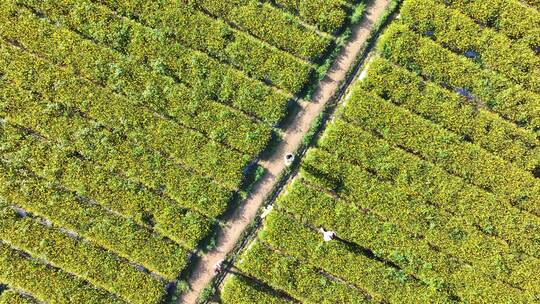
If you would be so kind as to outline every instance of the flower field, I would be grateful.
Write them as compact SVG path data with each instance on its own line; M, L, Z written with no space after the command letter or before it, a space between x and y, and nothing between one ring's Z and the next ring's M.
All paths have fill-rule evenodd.
M178 279L187 272L195 255L199 255L222 218L245 193L245 186L256 162L274 138L280 136L281 126L296 98L304 96L316 79L316 71L339 45L338 39L350 26L350 16L362 4L349 0L286 1L242 0L211 1L133 0L0 0L0 303L165 303ZM261 292L255 287L250 293L256 295Z
M220 293L222 303L540 303L540 91L539 13L537 1L496 0L480 1L404 0L399 14L378 41L372 58L366 65L366 76L357 80L321 136L302 161L299 173L279 196L257 235L235 261ZM319 228L336 232L337 238L325 243Z

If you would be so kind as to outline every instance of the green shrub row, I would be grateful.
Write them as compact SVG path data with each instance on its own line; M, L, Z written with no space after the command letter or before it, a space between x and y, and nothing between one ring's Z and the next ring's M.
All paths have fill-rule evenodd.
M64 303L68 304L87 303L120 304L125 303L109 294L90 285L87 282L72 276L58 269L48 266L37 261L31 260L23 256L21 252L15 250L0 242L0 281L7 283L13 288L22 289L29 292L39 300L49 303Z
M394 62L428 78L461 91L465 95L472 95L481 106L485 106L515 122L527 129L540 133L540 95L523 89L522 85L516 85L503 76L493 71L483 69L468 59L445 49L429 38L421 36L411 31L407 26L395 21L387 30L385 34L379 39L378 48L384 57Z
M220 297L223 304L251 304L255 303L276 304L281 304L292 303L292 302L284 298L270 293L244 278L232 274L225 282Z
M0 21L5 25L0 32L4 37L19 42L27 49L37 53L58 65L65 66L93 82L98 83L125 97L136 106L147 107L167 117L171 116L176 121L188 128L182 129L169 120L162 123L171 125L169 129L176 128L179 137L183 134L189 138L196 138L194 144L203 140L204 136L187 129L192 128L204 134L216 142L220 142L253 156L258 155L265 147L270 139L271 128L264 124L258 124L242 113L217 102L197 98L197 94L184 85L177 83L171 78L146 71L138 64L133 64L124 56L85 39L65 28L53 25L42 19L37 19L16 6L5 5L5 9L0 15ZM167 145L177 150L176 144L173 140ZM227 147L220 147L221 151L226 151ZM239 154L233 158L242 158Z
M152 69L159 74L171 75L179 81L188 84L194 97L199 99L210 98L231 105L272 125L280 121L285 114L288 97L265 85L259 81L249 78L241 72L210 57L204 53L184 47L173 39L155 30L128 19L120 17L106 7L87 0L78 1L74 0L50 1L20 0L19 3L30 6L44 14L49 18L61 23L94 40L129 56L132 64L140 64Z
M378 58L370 63L367 76L359 85L366 90L374 93L404 108L436 123L480 146L490 152L507 160L528 171L533 171L540 163L540 146L535 135L501 118L495 114L477 106L458 94L447 90L433 83L424 81L418 76L401 67L394 65L382 58Z
M508 77L514 82L522 85L526 88L538 93L540 89L540 58L524 44L517 44L502 34L487 28L483 28L467 16L456 10L450 9L434 0L424 1L414 0L405 1L400 11L401 20L419 34L429 36L440 44L459 54L471 57L473 61L484 67L495 70Z
M244 273L263 281L275 289L283 291L302 302L315 303L370 303L364 292L345 283L326 276L317 269L310 267L296 259L276 252L260 241L255 241L242 256L236 266Z
M441 303L450 302L447 296L419 282L396 268L387 265L358 252L353 248L341 242L323 242L321 234L291 219L286 215L279 212L272 212L265 221L264 229L261 233L261 239L280 251L321 269L366 291L374 302L403 303Z
M523 255L521 251L509 246L506 242L484 233L475 226L474 218L446 211L445 208L431 202L430 198L415 195L412 188L388 181L370 173L361 166L347 166L342 176L342 185L338 193L341 199L353 203L360 209L366 209L387 221L438 247L442 252L460 260L464 263L468 263L488 277L492 277L507 283L540 295L540 290L531 279L536 271L540 266L540 259ZM336 156L319 152L316 162L307 162L306 166L317 172L323 172L339 159ZM539 242L530 242L529 247L539 247Z
M171 241L157 235L133 222L89 202L84 202L79 198L72 194L55 189L54 186L20 172L2 163L0 167L0 196L7 201L51 222L55 225L74 231L82 237L135 263L139 264L156 273L170 280L174 280L187 265L188 251Z
M82 196L91 198L101 205L125 216L140 224L148 227L182 245L189 249L193 248L210 233L211 227L210 221L199 213L187 210L143 188L138 184L114 174L91 162L75 157L68 151L59 150L46 141L7 124L3 124L0 140L0 144L7 150L0 153L0 157L14 165L27 168L41 177L51 182L60 184Z
M536 10L526 7L518 0L490 0L478 1L456 0L437 0L440 2L457 9L469 16L482 25L496 29L511 38L527 45L538 52L538 47L540 47L540 13Z
M198 9L207 12L214 17L223 19L234 24L246 32L280 49L306 60L317 60L323 56L327 48L331 46L332 41L329 37L319 35L314 31L303 26L292 16L266 3L262 4L254 0L233 0L223 1L203 0L199 1L195 0L191 0L187 3Z
M368 248L378 257L391 262L398 266L405 272L413 275L432 288L436 290L454 294L463 302L474 302L479 300L487 302L502 302L515 301L524 303L531 299L530 295L482 275L473 268L439 251L426 241L411 234L400 230L396 225L382 220L369 211L334 198L317 189L296 186L288 188L287 194L279 199L279 205L302 222L314 227L322 226L327 230L335 231L339 238L356 244L364 248Z
M48 227L28 217L20 217L13 209L3 206L0 210L0 239L14 247L24 251L35 257L42 258L52 265L86 280L97 287L107 291L124 300L128 303L139 303L144 304L161 303L166 293L164 282L140 271L126 262L120 260L114 255L87 242L78 240L53 228Z
M128 105L120 103L113 113L114 96L105 94L95 90L85 82L72 78L26 54L18 53L16 49L0 46L1 58L9 61L3 64L6 80L12 79L19 87L10 89L2 89L6 100L2 105L2 115L15 123L41 133L65 150L76 151L98 163L108 170L120 171L132 179L140 182L150 188L163 191L184 206L195 209L211 217L221 214L226 208L232 192L214 183L208 178L201 177L190 170L183 169L159 153L143 144L146 134L141 134L130 128L145 122L142 115ZM77 107L85 110L102 121L109 121L111 126L124 124L125 133L107 129L100 123L86 118L76 111ZM21 88L28 87L34 92L39 92L39 97ZM196 160L199 156L196 151L190 151L195 154L188 156ZM202 156L208 155L207 151L199 151ZM49 90L51 85L56 86L57 90ZM213 165L220 165L215 159ZM131 137L125 139L126 132Z
M278 6L283 8L299 16L301 19L309 24L316 26L319 30L331 33L336 33L344 24L347 17L347 10L343 1L329 0L265 0L274 3Z
M271 83L276 86L294 93L300 91L308 82L313 69L309 64L291 55L266 45L244 33L233 29L223 22L208 16L182 1L158 0L149 3L143 0L129 0L125 1L105 0L96 0L110 7L122 15L139 21L165 34L174 36L179 42L188 47L202 51L218 59L226 62L244 71L249 76Z
M459 136L439 126L385 100L372 93L357 89L350 98L347 107L342 116L347 120L379 134L392 145L403 147L450 172L463 178L468 182L494 193L512 204L536 214L540 216L540 206L537 201L540 196L540 182L529 172L522 170L498 157L494 156L478 146L465 141Z
M456 216L463 217L469 224L477 227L489 235L498 237L508 242L517 251L522 251L533 256L540 257L537 250L540 243L540 218L520 210L490 193L482 190L430 163L425 161L414 155L394 147L356 126L336 120L327 130L321 139L320 145L324 150L329 151L345 164L339 166L330 160L324 159L330 155L320 152L310 154L315 160L308 159L304 165L324 180L316 182L338 192L338 185L342 185L344 172L346 172L349 163L362 167L369 171L374 172L379 180L392 182L395 188L412 201L423 201L436 206ZM306 164L310 163L317 164L316 170Z
M262 289L246 279L232 274L225 282L220 297L223 304L251 304L255 303L276 304L281 304L292 303L292 302L278 296L272 294Z
M10 289L0 293L0 304L34 304L38 303L35 300L28 297L24 296L17 292L13 290Z
M11 58L3 57L1 68L6 68L6 73L15 74L26 81L17 84L24 87L32 87L32 91L38 91L43 96L61 103L73 105L98 121L125 134L130 138L143 142L157 151L161 151L168 154L172 159L198 171L210 176L233 189L237 188L243 178L243 170L251 160L250 156L228 149L214 141L210 141L200 133L182 127L171 121L157 115L146 108L135 106L130 100L98 87L86 80L77 78L70 72L49 64L34 56L15 50L10 46L2 44L2 49L10 49ZM56 90L49 90L53 82L56 86ZM74 82L78 82L78 87L70 87ZM14 62L15 57L22 58Z

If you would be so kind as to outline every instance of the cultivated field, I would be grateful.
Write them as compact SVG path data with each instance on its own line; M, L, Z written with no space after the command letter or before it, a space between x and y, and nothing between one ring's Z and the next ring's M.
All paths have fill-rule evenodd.
M277 200L254 241L244 251L233 266L221 292L222 303L540 303L540 53L540 16L537 1L495 0L483 1L445 0L405 0L398 17L379 40L362 78L358 80L316 144L302 161L300 172ZM336 232L337 238L325 243L319 228Z
M349 25L362 15L363 5L351 0L285 1L228 0L220 1L124 0L0 0L0 303L163 303L179 277L189 269L193 255L202 254L222 216L246 196L256 170L256 162L272 141L279 137L284 120L298 97L310 96L314 84L326 71L334 55L347 37Z

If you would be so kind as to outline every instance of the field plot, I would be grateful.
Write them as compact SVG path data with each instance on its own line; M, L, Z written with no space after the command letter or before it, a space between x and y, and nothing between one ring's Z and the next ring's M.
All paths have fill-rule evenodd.
M299 173L278 198L255 240L245 249L233 266L221 292L222 303L540 303L540 297L540 98L539 91L540 59L537 42L540 34L533 24L539 20L540 12L520 1L482 1L404 0L399 16L379 40L373 57L367 65L366 76L358 80L316 144L303 159ZM531 20L512 30L500 25L525 17ZM325 242L320 228L337 233L335 239Z
M236 0L217 1L8 0L0 2L0 303L163 303L174 281L190 266L190 258L201 251L222 216L244 196L257 161L273 139L279 136L281 125L295 99L306 95L346 35L352 17L362 12L363 4L352 1L274 1Z

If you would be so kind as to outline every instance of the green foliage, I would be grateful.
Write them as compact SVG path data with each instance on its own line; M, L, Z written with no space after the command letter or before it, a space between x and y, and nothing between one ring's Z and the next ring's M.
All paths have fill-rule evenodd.
M445 85L457 90L463 90L465 95L470 95L484 106L498 113L520 125L534 132L540 132L540 95L531 91L524 90L522 86L514 83L505 76L492 71L483 69L477 64L464 57L445 49L429 38L421 36L413 32L405 25L401 23L394 23L387 31L379 42L379 49L384 57L391 61L423 76L439 84Z
M367 303L368 301L362 292L343 283L335 280L321 281L324 276L318 272L316 268L306 265L296 258L281 254L268 247L260 241L256 241L242 257L237 267L247 274L258 278L266 282L273 288L284 291L298 300L315 303ZM289 227L282 227L286 229Z
M292 13L297 15L304 21L317 27L318 29L326 32L335 33L341 29L345 22L347 17L347 8L344 1L326 0L274 0L268 2L275 2L278 6L286 9Z
M50 267L40 262L31 260L23 256L20 251L17 251L0 242L0 281L5 282L13 288L24 290L31 293L38 300L56 303L101 303L120 304L126 303L115 298L110 294L90 285L85 281L56 268ZM20 303L28 303L24 301Z
M76 232L83 237L117 254L143 266L171 280L175 279L180 271L186 267L188 251L169 240L159 236L127 219L88 202L83 201L73 194L55 188L36 178L27 176L3 164L0 167L0 195L9 202L31 213L49 220L54 224Z
M247 32L277 47L301 58L308 60L315 60L323 56L326 50L331 44L331 39L325 36L321 36L314 31L306 28L293 18L284 14L278 9L268 4L261 4L253 0L238 0L222 1L204 0L202 1L187 1L192 5L200 10L208 12L212 15L228 21L236 25ZM316 8L322 6L315 2L312 7ZM264 23L260 21L264 19Z
M140 303L148 304L161 302L165 295L164 282L135 269L125 261L121 261L115 256L109 252L100 250L100 248L74 238L53 228L48 227L28 217L20 217L8 207L2 206L0 213L0 236L3 241L36 257L44 257L51 264L71 273L78 273L81 277L96 286L108 291L129 303Z
M208 285L202 289L197 300L197 303L203 303L207 301L211 300L211 299L215 293L215 289L213 286L209 285Z
M210 57L204 53L184 47L172 38L161 34L159 30L146 27L129 19L122 18L104 6L84 0L42 1L20 0L25 4L33 6L46 13L48 17L80 32L106 46L111 47L127 55L130 60L130 64L138 64L150 66L159 74L169 75L190 86L190 94L195 95L202 99L211 98L233 106L247 113L254 115L270 124L276 123L282 119L285 114L285 108L288 98L266 86L262 83L249 78L239 71ZM117 36L109 37L112 33L116 33L116 28L129 28L129 36L123 39L123 49L118 49L112 41Z
M532 50L537 50L540 45L540 15L539 11L532 8L528 8L517 0L495 0L479 1L451 0L447 1L437 0L438 2L443 3L468 15L475 20L486 26L491 27L504 34L516 41L530 46Z
M516 1L469 1L426 1L406 0L399 19L379 41L378 50L382 57L371 61L365 78L358 83L317 144L302 161L300 174L278 198L273 211L265 219L257 240L246 249L235 266L257 281L240 283L235 276L226 283L222 296L228 302L243 298L238 286L258 287L257 280L302 302L336 303L353 301L335 298L343 295L332 284L344 283L366 294L376 302L421 303L484 302L537 302L540 296L536 278L540 263L538 250L540 227L540 183L534 174L540 163L539 132L538 57L522 42L534 36L533 31L523 30L529 38L517 38L493 24L476 24L480 20L463 15L463 8L498 6L497 22L535 13ZM328 242L323 242L319 227L336 232L338 239ZM307 269L317 269L318 275L312 277ZM474 51L476 58L470 58L468 51Z
M1 293L0 294L0 304L36 304L37 302L33 299L26 296L24 296L17 292L12 290L8 290Z
M540 147L537 143L535 134L522 129L484 108L480 108L458 94L444 89L434 83L425 81L420 77L399 66L394 65L382 58L378 58L370 63L369 76L360 85L366 90L374 92L379 96L394 103L435 123L439 124L487 150L509 161L526 170L531 171L540 163Z
M163 121L170 125L176 122L176 139L183 133L191 133L190 137L202 137L201 133L194 133L185 129L194 129L215 140L252 156L256 155L262 151L270 138L270 127L263 124L257 124L244 114L229 108L219 103L204 99L197 99L196 92L183 85L175 83L173 79L151 73L143 69L137 64L132 64L130 59L109 49L93 44L74 33L63 28L57 28L46 21L35 19L21 11L7 17L7 12L1 22L7 26L0 32L5 36L22 44L26 48L37 52L57 64L66 66L92 82L96 82L103 77L95 77L96 73L103 74L96 69L96 59L109 67L107 76L101 85L126 98L135 105L146 107L159 115L172 118ZM186 102L196 103L195 111L191 111L185 106ZM179 145L170 137L168 146ZM228 147L223 146L218 153L225 154ZM236 154L235 159L241 160L247 158ZM159 135L167 140L163 132ZM46 35L53 31L56 35ZM33 37L25 32L30 31Z
M459 54L466 54L470 52L473 61L478 63L483 67L499 72L513 81L517 84L521 84L524 88L540 93L540 58L530 49L525 45L516 43L500 33L488 28L483 28L472 19L465 15L439 4L437 0L428 1L406 1L401 10L401 20L417 33L424 35L428 33L432 39L449 49Z
M308 81L312 69L309 64L291 55L268 46L242 32L231 28L224 22L213 18L197 10L193 6L182 1L168 1L164 0L154 1L150 4L139 5L137 0L121 1L106 0L101 2L126 16L137 16L139 20L155 28L164 28L169 29L169 34L174 37L185 46L202 51L218 59L226 62L242 70L251 77L270 82L275 85L291 92L299 92Z
M237 276L233 276L228 278L224 285L221 295L221 299L224 304L249 304L256 303L279 304L285 304L290 302L278 296L272 294L253 284L244 278Z
M0 125L1 131L0 143L7 147L12 146L11 151L2 152L2 158L10 162L17 167L24 167L50 182L60 184L84 196L92 198L105 207L128 217L139 224L155 230L188 248L194 248L200 240L208 235L211 225L209 220L198 213L183 208L141 187L135 183L123 179L119 176L111 173L99 166L83 159L71 156L69 151L64 151L56 149L44 140L26 133L8 124ZM13 147L13 143L17 143L17 148Z

